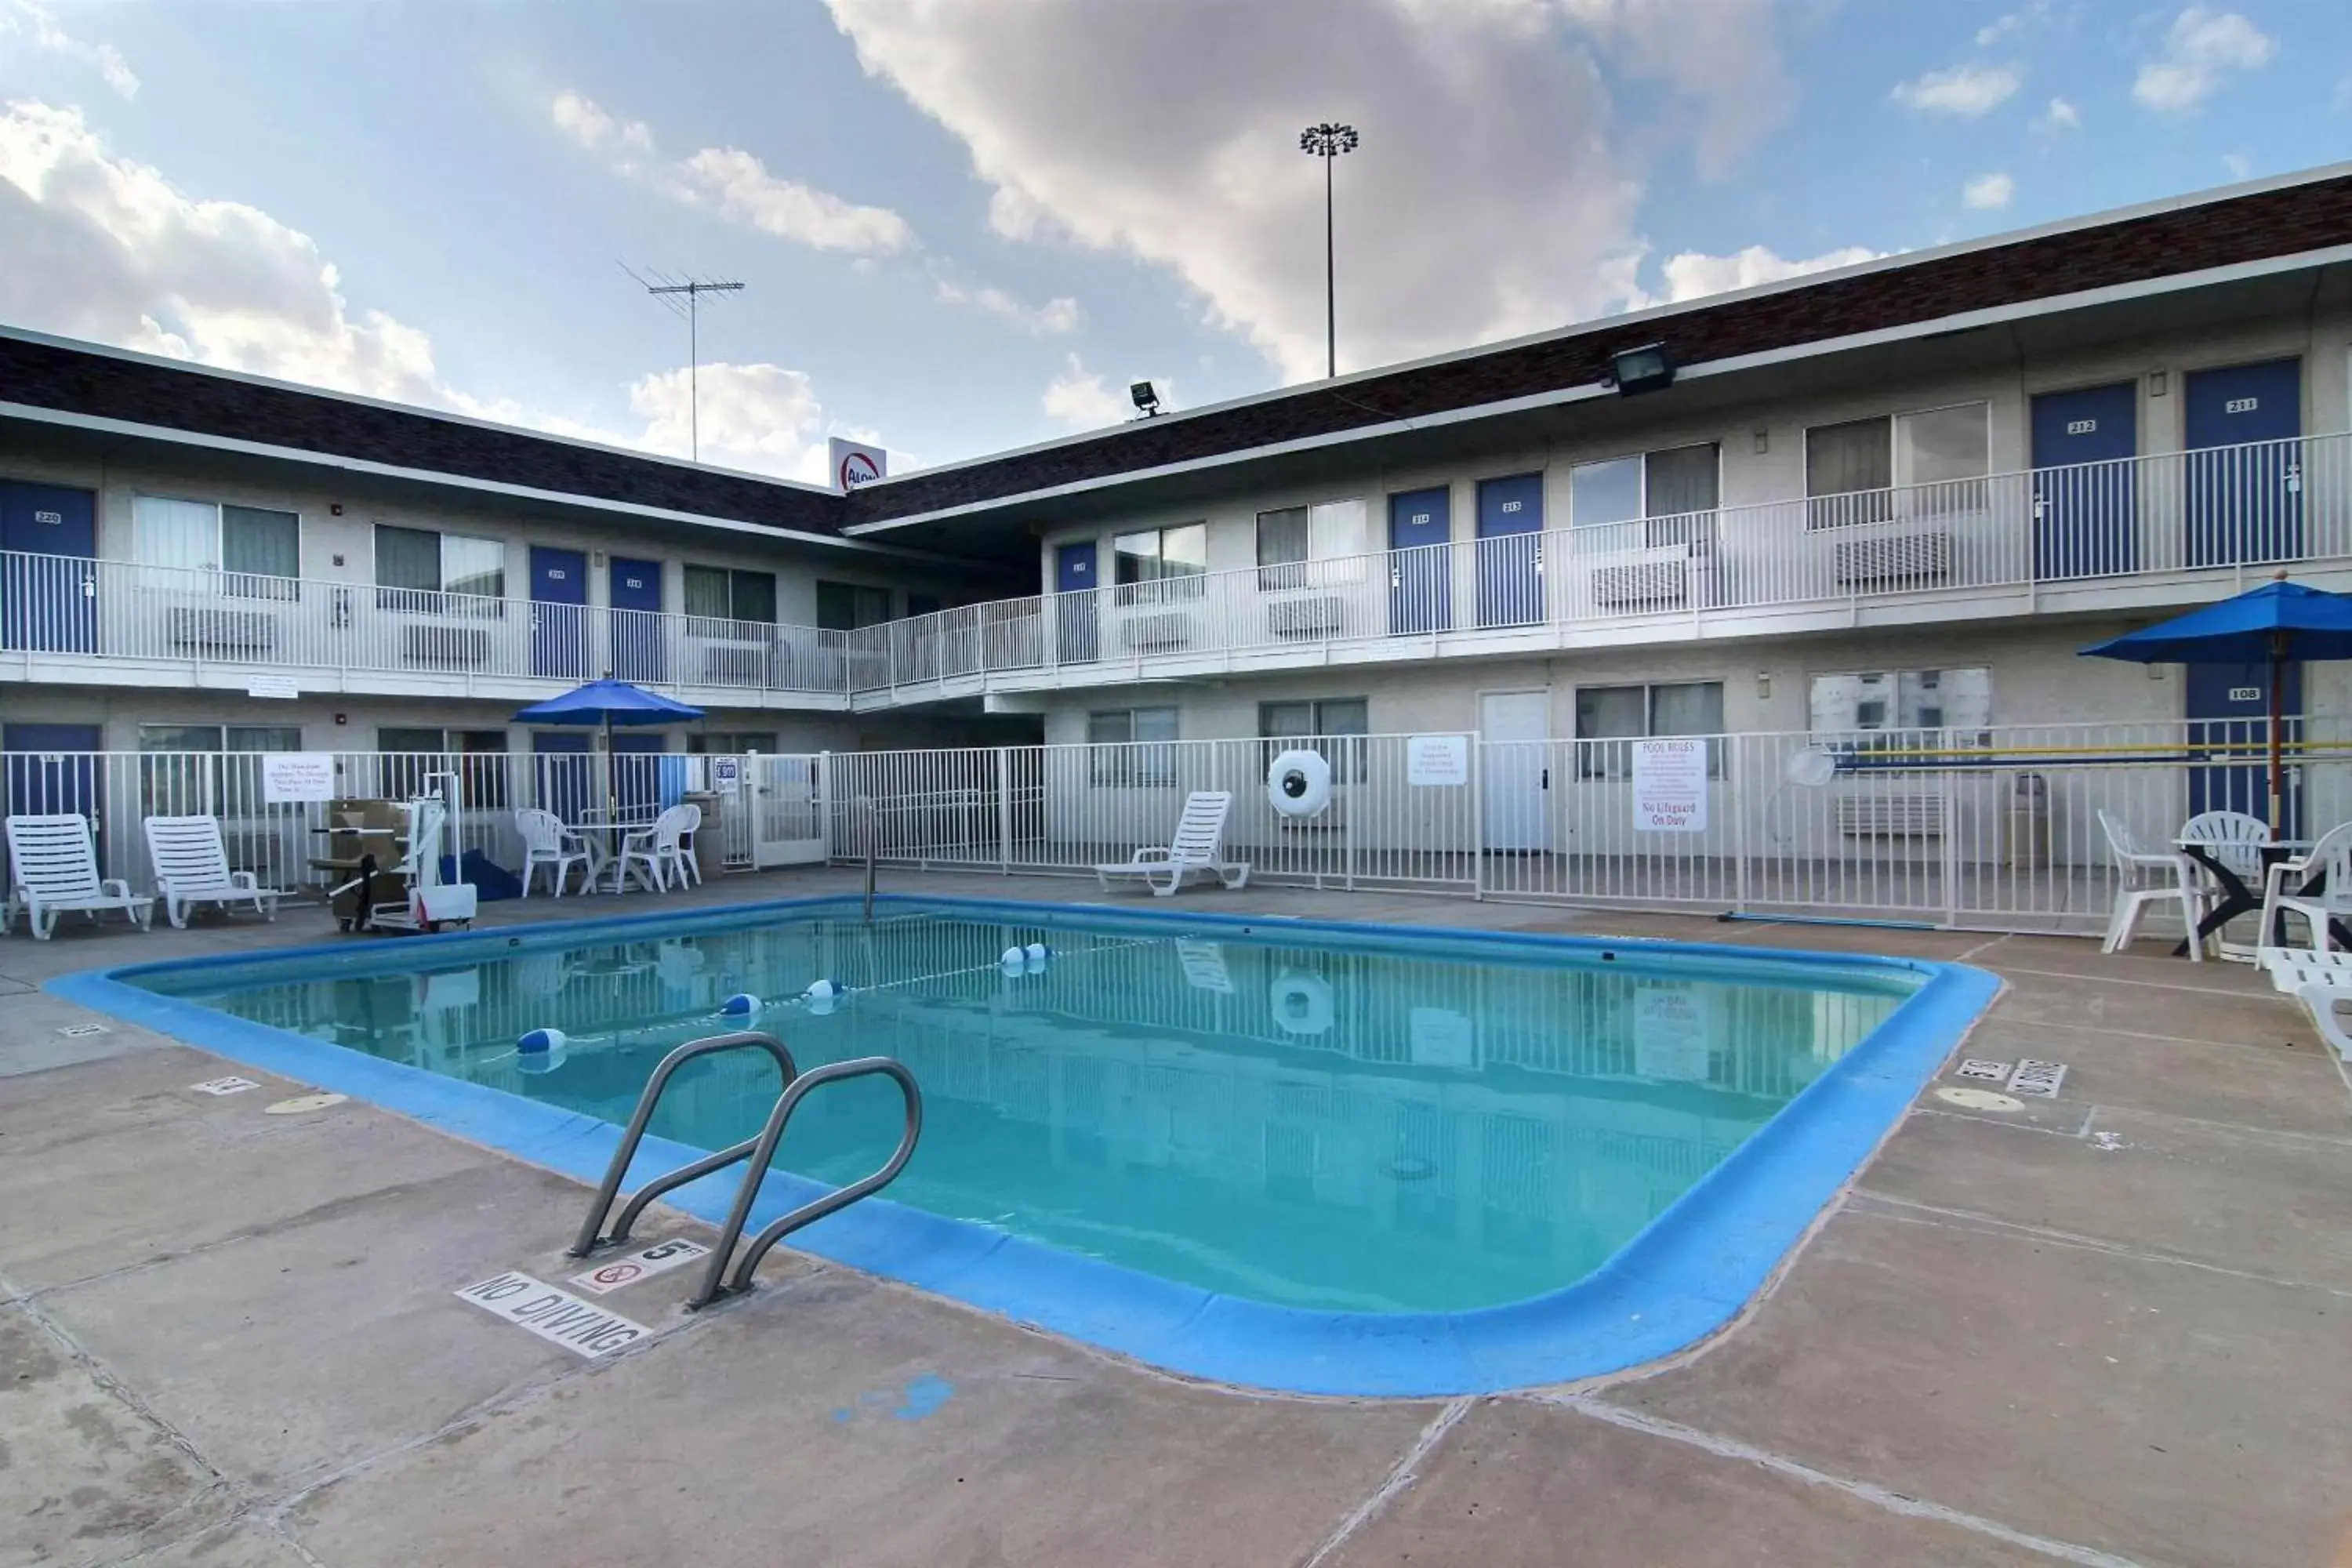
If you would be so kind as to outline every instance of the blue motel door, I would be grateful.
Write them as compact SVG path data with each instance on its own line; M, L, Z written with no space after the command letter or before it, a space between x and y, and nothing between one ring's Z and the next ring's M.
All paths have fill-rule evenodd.
M1390 496L1390 563L1389 630L1395 635L1442 631L1451 627L1450 491L1442 487Z
M2135 381L2034 396L2031 413L2035 578L2044 582L2132 573L2138 568L2137 466L2138 386Z
M100 725L79 723L9 723L0 726L0 752L5 754L5 815L79 815L101 824L100 797L102 785L93 754L103 749L103 732Z
M29 651L92 652L96 649L95 496L88 490L13 481L0 481L0 647Z
M640 684L656 684L668 680L662 611L662 567L659 562L614 557L609 563L609 603L611 609L612 672L616 679Z
M2268 767L2270 669L2267 661L2187 665L2185 704L2188 737L2194 752L2189 776L2189 815L2227 809L2270 821ZM2283 741L2290 745L2299 738L2303 695L2302 665L2291 661L2281 666L2280 710L2286 718ZM2281 837L2301 837L2297 758L2290 751L2284 771L2286 792L2280 816Z
M587 670L586 627L586 559L583 552L534 546L530 550L532 630L532 668L535 676L574 680L585 679Z
M2304 555L2303 458L2300 422L2301 364L2299 359L2280 360L2195 372L2184 377L2184 458L2188 564L2197 566L2298 561Z
M1057 658L1060 662L1092 662L1098 657L1098 545L1092 541L1058 546L1055 556L1056 624Z
M1477 491L1477 619L1481 628L1541 624L1545 616L1542 547L1543 510L1542 475L1531 474L1480 481Z

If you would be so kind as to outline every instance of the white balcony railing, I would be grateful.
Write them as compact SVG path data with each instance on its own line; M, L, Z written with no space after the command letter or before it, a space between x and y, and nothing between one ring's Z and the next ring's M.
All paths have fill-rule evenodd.
M815 628L320 581L22 553L0 553L0 672L21 657L85 655L122 661L291 672L358 672L414 679L426 690L450 677L516 679L570 685L607 673L645 685L840 697L848 689L845 634Z
M966 678L1097 666L1178 668L1202 656L1345 645L1411 658L1451 646L1507 646L1529 634L1616 626L1685 637L1707 622L1808 606L1885 604L1944 595L2031 595L2047 587L2352 557L2352 436L2332 435L1736 507L1697 513L1239 570L960 607L847 634L852 692L906 691Z

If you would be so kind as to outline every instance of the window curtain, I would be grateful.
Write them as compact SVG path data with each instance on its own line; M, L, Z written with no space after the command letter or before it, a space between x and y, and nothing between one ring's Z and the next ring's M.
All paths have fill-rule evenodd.
M293 512L226 505L221 513L222 568L230 573L289 579L299 576L299 518Z
M1885 491L1893 482L1890 420L1882 417L1811 428L1807 433L1806 476L1810 525L1818 528L1881 521L1891 514L1887 496L1873 493ZM1864 493L1853 500L1838 499Z
M503 599L505 593L506 547L504 542L443 533L439 538L443 587L449 593L490 599Z
M441 537L431 531L380 525L375 528L375 582L382 587L431 591L441 588Z
M220 509L214 504L142 495L135 499L133 512L133 558L141 564L190 570L218 571L222 565L219 551L221 530Z
M684 611L688 616L724 620L732 618L731 574L726 570L688 565L683 574ZM835 602L845 585L822 582L817 584L818 626L839 630L851 630L851 616L845 607Z

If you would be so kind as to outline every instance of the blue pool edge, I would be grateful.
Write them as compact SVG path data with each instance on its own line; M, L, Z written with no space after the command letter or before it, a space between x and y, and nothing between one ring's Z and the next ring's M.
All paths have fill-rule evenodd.
M1446 1313L1350 1313L1277 1307L1209 1291L881 1198L869 1199L793 1237L797 1248L1188 1376L1285 1393L1343 1396L1455 1396L1579 1381L1661 1359L1703 1340L1738 1317L1865 1163L2000 988L1997 977L1965 964L1892 956L1754 950L1744 946L1155 910L889 894L877 904L1033 924L1110 920L1165 928L1250 930L1254 937L1336 934L1393 942L1401 931L1514 949L1714 957L1843 973L1916 974L1921 984L1879 1025L1591 1274L1559 1289L1504 1306ZM606 1121L234 1016L131 984L126 976L270 965L384 951L343 942L110 966L52 978L44 990L255 1068L357 1099L593 1185L617 1147L621 1129ZM401 953L455 946L504 957L512 946L593 942L601 935L854 910L856 899L824 896L400 939ZM724 1172L668 1194L668 1204L712 1225L723 1223L738 1178ZM792 1173L771 1172L761 1191L754 1226L826 1189ZM628 1173L630 1188L701 1152L649 1136Z

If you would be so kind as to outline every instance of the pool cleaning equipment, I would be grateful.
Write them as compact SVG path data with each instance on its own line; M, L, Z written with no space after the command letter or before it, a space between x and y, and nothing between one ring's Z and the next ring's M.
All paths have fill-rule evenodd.
M569 1038L563 1030L547 1027L528 1030L516 1042L517 1068L525 1073L542 1074L553 1071L563 1064L568 1055Z
M1273 809L1283 816L1295 819L1311 818L1322 813L1329 804L1333 784L1328 761L1318 752L1295 748L1279 753L1270 764L1266 778L1267 799Z
M340 918L343 931L385 930L432 932L452 924L470 926L478 912L478 889L469 881L442 881L442 864L447 846L459 842L458 780L453 772L426 774L426 786L438 785L440 793L418 795L398 808L389 834L400 854L389 867L382 867L373 853L362 856L357 876L331 889L330 900L352 894L351 915Z

